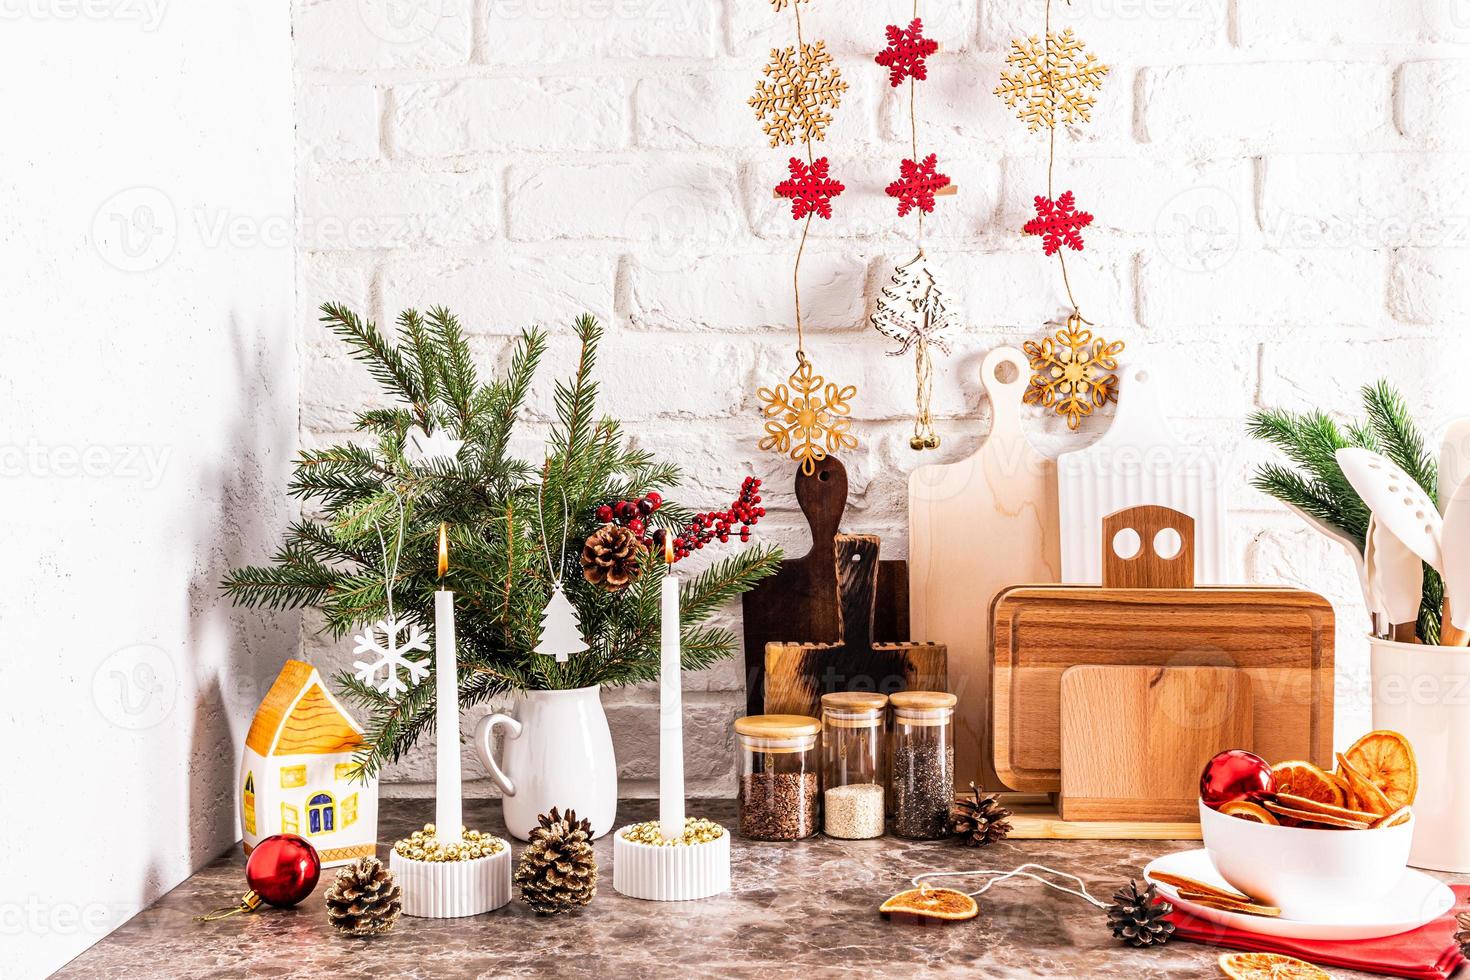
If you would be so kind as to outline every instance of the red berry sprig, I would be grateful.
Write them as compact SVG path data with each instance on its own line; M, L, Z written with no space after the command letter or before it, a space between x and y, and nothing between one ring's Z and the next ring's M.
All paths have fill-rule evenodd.
M748 476L743 483L739 497L726 510L697 514L673 539L674 560L679 561L713 541L728 542L733 534L743 542L750 542L751 529L766 512L761 506L760 479ZM659 492L653 491L635 501L625 500L599 506L594 513L600 522L621 524L635 534L645 546L658 551L663 551L666 529L649 529L647 518L659 509L663 501Z
M748 477L744 480L739 496L726 511L698 514L673 540L674 561L678 561L716 540L727 544L732 534L738 535L741 542L749 542L752 528L766 512L761 506L760 479ZM654 546L662 548L664 531L660 530L654 533Z

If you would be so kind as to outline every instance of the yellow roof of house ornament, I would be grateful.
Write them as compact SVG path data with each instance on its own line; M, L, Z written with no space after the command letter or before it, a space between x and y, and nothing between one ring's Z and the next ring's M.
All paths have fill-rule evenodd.
M246 745L262 757L307 754L331 754L355 751L363 742L362 733L333 697L327 693L315 668L301 661L288 660L257 711L246 738Z

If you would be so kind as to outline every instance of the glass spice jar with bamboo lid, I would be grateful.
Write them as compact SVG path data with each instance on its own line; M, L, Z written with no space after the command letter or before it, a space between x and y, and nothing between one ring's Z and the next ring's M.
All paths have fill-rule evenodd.
M888 698L894 711L891 762L891 780L894 797L894 833L912 839L937 839L944 836L954 794L953 753L953 717L957 696L943 692L910 691L895 693Z
M884 731L888 702L887 695L864 692L835 692L822 696L823 828L827 836L845 839L868 839L882 836L885 828L884 788L885 742Z
M818 719L799 715L759 715L736 719L734 726L740 759L738 800L740 833L749 840L792 841L810 837L818 831L819 754L818 747L821 723Z

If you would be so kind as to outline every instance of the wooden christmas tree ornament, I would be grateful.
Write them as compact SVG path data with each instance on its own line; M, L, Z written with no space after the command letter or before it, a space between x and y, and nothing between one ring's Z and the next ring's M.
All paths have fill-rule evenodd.
M841 625L834 547L848 498L848 477L843 463L830 455L815 465L811 474L799 470L795 478L795 498L808 523L813 544L803 556L783 560L777 574L762 581L742 597L743 627L746 674L747 715L767 715L764 690L766 644L796 635L827 644L839 640ZM881 560L878 567L877 594L874 615L874 635L881 641L894 641L909 636L908 564L901 560Z
M874 691L886 694L902 690L947 691L946 648L941 644L916 642L874 643L873 622L879 564L879 539L872 535L838 535L835 539L834 567L839 599L839 638L836 643L770 642L766 648L765 707L768 714L819 716L821 695L838 691Z

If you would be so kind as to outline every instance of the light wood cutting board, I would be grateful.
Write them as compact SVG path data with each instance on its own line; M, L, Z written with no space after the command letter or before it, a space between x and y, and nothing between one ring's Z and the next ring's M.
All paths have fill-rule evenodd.
M1107 548L1102 587L1064 585L1020 586L1001 591L992 605L995 765L1004 784L1020 792L1058 792L1061 788L1061 678L1067 668L1081 664L1140 666L1210 666L1239 668L1251 679L1254 751L1272 760L1305 759L1325 768L1332 765L1334 649L1334 619L1331 605L1317 594L1288 588L1248 587L1188 588L1193 581L1192 521L1185 515L1160 507L1140 507L1107 517L1100 532L1106 542L1125 526L1135 528L1144 544L1136 558L1125 560ZM1174 560L1163 559L1149 547L1159 530L1173 528L1184 542Z
M1207 762L1218 752L1233 748L1251 750L1253 721L1251 681L1244 672L1224 667L1129 667L1092 665L1067 668L1061 679L1061 780L1060 816L1065 820L1146 820L1189 821L1197 819L1200 773Z
M993 427L977 453L956 463L923 466L911 475L909 486L910 553L909 557L910 613L914 634L947 644L950 691L959 697L956 713L955 768L957 790L973 781L989 790L1004 789L991 763L989 609L992 598L1002 588L1017 581L1054 582L1059 578L1059 541L1054 463L1031 447L1021 428L1022 397L1029 374L1026 357L1014 348L998 348L984 359L980 379L991 405ZM1009 364L1013 377L1003 382L996 373Z

